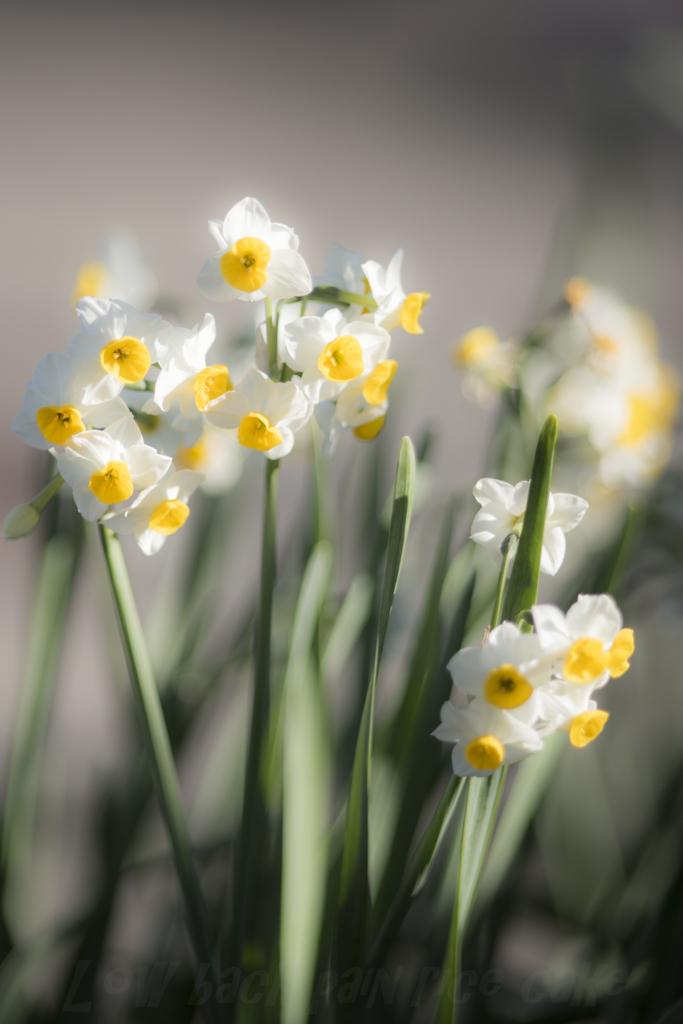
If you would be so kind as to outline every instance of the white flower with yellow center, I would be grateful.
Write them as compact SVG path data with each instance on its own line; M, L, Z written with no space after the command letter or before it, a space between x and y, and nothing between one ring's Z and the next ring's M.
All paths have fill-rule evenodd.
M470 697L478 698L494 706L507 711L519 708L531 701L525 712L525 721L533 720L534 714L529 713L536 688L550 680L551 672L547 659L543 660L541 644L535 633L522 632L514 623L504 622L492 630L481 647L463 648L455 654L448 664L448 669L458 689Z
M543 748L543 741L537 732L530 726L511 713L478 698L465 707L458 708L451 700L444 703L440 711L441 723L433 733L438 740L455 744L452 753L452 765L454 774L458 776L486 776L502 765L514 763Z
M374 261L367 261L362 264L362 269L369 284L371 293L377 304L377 310L373 313L374 322L391 332L398 326L402 326L409 334L424 334L419 319L423 307L429 298L429 293L421 292L406 294L401 283L401 272L404 252L400 247L394 254L385 270L380 264Z
M84 262L78 269L76 282L71 294L71 302L74 307L83 297L108 298L115 297L128 303L143 312L153 306L158 293L158 285L155 275L145 261L135 234L128 228L120 227L111 230L104 240L102 259Z
M287 364L293 369L302 372L301 383L304 393L314 403L335 398L351 382L373 370L386 356L390 343L390 335L382 328L363 321L348 322L338 309L331 309L321 317L303 317L285 326L284 337Z
M163 412L156 407L152 399L151 407L153 412L143 411L150 403L149 392L141 392L129 390L126 394L126 403L133 413L136 422L141 432L144 442L164 455L175 456L181 446L191 448L200 438L205 425L201 418L193 419L185 417L180 410L179 402L175 399L170 403L169 411Z
M639 365L650 362L657 357L658 341L656 327L648 315L642 310L625 305L618 297L606 289L595 286L580 278L573 278L565 285L565 296L573 311L576 320L588 330L590 339L587 355L590 363L600 372L637 379Z
M623 618L615 601L609 594L581 595L565 615L559 608L551 605L535 605L531 611L540 645L556 672L568 683L581 687L591 683L594 688L604 685L609 679L623 675L630 666L629 659L634 649L633 630L623 627Z
M298 237L291 228L271 221L261 204L253 198L245 198L229 210L224 220L210 220L209 229L220 249L205 262L197 280L200 290L208 297L216 301L228 301L237 298L247 301L257 301L267 298L279 300L307 294L311 291L312 281L307 266L298 251Z
M203 474L190 470L170 471L159 483L142 491L129 507L124 510L106 515L103 520L110 529L122 535L133 534L140 549L148 556L159 552L167 537L175 533L184 525L190 514L188 503L189 497L203 481Z
M107 401L92 403L85 400L90 391L91 377L86 368L57 353L50 353L38 363L31 380L26 386L23 407L12 422L12 430L27 443L33 447L45 450L64 445L74 436L91 427L105 427L127 414L127 407L123 399L117 397Z
M593 691L603 685L600 678L595 682L577 686L567 682L561 678L554 678L548 683L536 690L534 695L536 716L534 727L540 736L544 737L557 729L568 732L571 745L582 749L600 735L609 717L608 712L601 710L592 698Z
M238 481L242 474L244 463L244 452L233 432L206 424L201 437L191 446L181 445L175 454L174 463L178 468L194 470L203 474L204 479L200 486L202 491L211 495L218 495L229 491Z
M80 300L76 307L82 330L69 343L67 357L80 364L91 377L86 397L91 402L102 401L115 397L128 384L137 383L145 377L152 363L159 360L164 351L162 336L171 326L157 314L141 313L125 302L88 297Z
M472 540L491 550L498 565L502 563L501 545L509 534L521 532L522 521L527 505L530 481L523 481L514 486L503 481L485 477L475 485L473 494L482 507L475 517L470 536ZM545 524L540 569L544 574L555 575L562 564L566 549L565 534L575 528L582 520L589 505L583 498L570 494L557 493L549 495ZM514 559L514 555L510 560L510 567Z
M489 406L502 389L515 386L517 382L517 373L516 362L520 347L515 341L502 342L495 331L491 327L481 326L466 333L454 346L452 352L452 360L455 366L464 373L462 384L463 394L483 407Z
M288 454L294 445L294 435L309 419L313 408L298 384L293 381L284 383L274 382L265 374L252 368L233 389L210 403L205 410L207 421L217 427L236 431L237 441L244 447L262 452L270 459L278 459Z
M373 441L383 429L389 404L388 393L398 366L397 361L389 359L380 361L374 369L363 374L348 384L334 402L320 402L315 408L317 422L323 434L323 454L326 459L330 458L339 435L346 429L351 429L358 440Z
M222 364L207 365L206 356L216 337L215 318L207 313L201 326L197 325L191 330L179 327L172 328L164 335L164 352L160 360L162 368L155 382L154 398L149 400L142 410L148 413L168 412L173 401L177 401L182 416L192 420L198 420L209 403L232 389L228 367Z
M101 517L111 506L128 500L135 492L149 487L158 482L167 472L172 460L145 444L131 413L101 431L89 430L73 437L66 448L53 451L59 471L66 482L71 486L78 510L85 519L94 521Z

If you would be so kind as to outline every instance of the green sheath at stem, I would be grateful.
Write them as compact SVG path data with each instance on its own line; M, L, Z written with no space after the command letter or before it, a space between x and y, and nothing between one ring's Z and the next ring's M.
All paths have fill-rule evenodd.
M139 616L119 539L112 531L100 524L99 530L106 563L109 574L132 686L140 717L143 735L160 807L168 829L177 871L186 906L190 933L199 965L208 964L208 978L215 993L216 981L212 960L213 952L206 910L192 854L189 834L182 810L179 782L159 696ZM206 1004L207 1017L213 1024L222 1024L222 1014L217 1004L211 999Z

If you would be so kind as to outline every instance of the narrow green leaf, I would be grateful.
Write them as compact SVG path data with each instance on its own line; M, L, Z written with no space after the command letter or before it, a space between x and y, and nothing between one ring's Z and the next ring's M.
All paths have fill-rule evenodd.
M467 785L467 800L463 827L458 884L452 917L438 1003L434 1020L436 1024L451 1024L455 1021L458 1004L457 984L460 974L462 940L472 905L505 775L505 768L500 768L488 776L469 778Z
M355 751L346 819L338 898L338 914L334 957L340 971L363 963L366 951L370 901L368 871L368 800L376 681L392 605L403 558L411 515L415 477L415 454L410 438L404 438L400 447L394 490L394 499L389 533L384 583L380 608L374 667L367 692Z
M323 680L330 680L336 677L341 671L359 638L371 612L372 600L374 588L371 578L365 573L359 573L352 581L342 603L326 642L321 661L321 675Z
M312 670L312 646L332 568L333 550L328 542L320 541L313 550L304 575L296 611L284 688L283 831L283 850L280 940L280 962L282 982L282 1024L302 1024L307 1020L309 995L316 962L317 945L323 913L326 877L326 812L329 769L326 739L320 705L320 694Z
M531 608L536 601L545 523L552 476L554 452L558 429L557 418L551 414L544 424L538 441L533 466L528 499L520 538L510 579L506 589L502 618L513 622L521 611Z

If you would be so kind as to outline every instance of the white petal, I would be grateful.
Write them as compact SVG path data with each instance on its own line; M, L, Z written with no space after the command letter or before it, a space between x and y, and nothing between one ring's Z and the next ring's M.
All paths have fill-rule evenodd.
M138 546L146 555L152 555L157 553L166 541L166 536L155 531L150 528L146 528L136 539Z
M121 443L124 448L142 444L143 439L139 428L136 423L132 414L127 410L126 415L108 425L106 429L106 433L111 438Z
M522 481L513 488L509 494L506 502L506 506L513 515L518 516L525 512L528 500L528 496L530 485L530 481Z
M483 683L489 671L484 659L481 648L468 647L460 650L450 660L447 667L454 681L460 690L472 696L481 695Z
M223 232L223 221L216 219L211 219L208 223L209 230L220 250L224 250L231 247L226 245L226 244Z
M623 625L623 618L614 598L606 593L599 595L580 595L577 601L569 610L567 614L567 626L572 637L576 639L586 636L598 639L610 647Z
M560 527L565 534L576 527L582 520L588 507L588 502L582 498L574 495L563 493L557 493L553 494L554 502L554 509L547 522Z
M162 455L146 444L137 444L129 448L125 453L125 459L130 469L132 479L136 489L144 489L156 483L164 477L172 463L171 457Z
M241 296L242 293L230 286L223 276L220 270L220 261L223 254L219 252L212 255L207 259L200 272L197 279L197 285L204 295L215 301L230 301Z
M277 223L271 223L271 238L270 245L273 250L285 248L297 251L299 244L299 239L295 232L290 228L283 224Z
M299 253L289 249L272 250L271 259L267 268L268 279L262 290L263 294L275 300L285 299L308 294L312 289L312 280L309 271L303 258Z
M556 606L544 604L546 605L534 605L531 610L534 625L542 648L546 650L557 651L565 650L571 645L572 641L564 613Z
M501 504L504 508L513 489L512 485L503 481L491 478L484 478L479 480L473 489L473 493L476 500L483 506L491 502L495 502Z
M284 457L290 453L294 444L294 434L288 426L280 424L279 429L283 438L282 442L264 453L269 460L275 460Z
M259 238L269 245L271 241L271 222L263 206L254 198L246 197L228 211L223 224L223 234L227 248L230 249L239 240L246 237L254 237Z
M543 539L543 544L541 558L540 571L546 574L553 576L557 573L563 562L566 550L566 543L563 531L558 527L550 527L546 526Z
M246 396L237 390L233 390L213 401L206 407L205 414L207 421L217 427L228 429L234 429L238 428L244 416L253 410Z

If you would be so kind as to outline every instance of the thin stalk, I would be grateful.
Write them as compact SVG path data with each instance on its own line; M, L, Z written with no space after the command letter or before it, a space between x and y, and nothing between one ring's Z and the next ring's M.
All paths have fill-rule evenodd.
M490 628L493 628L499 624L503 599L508 577L508 570L511 559L517 546L517 535L511 532L504 540L501 545L501 552L503 555L503 560L500 571L492 615Z
M271 299L265 298L266 316L267 338L269 368L272 373L273 367L277 366L277 326L274 319Z
M241 832L236 863L234 893L235 909L233 939L236 965L241 966L244 942L251 919L255 892L255 867L260 839L266 819L266 799L261 777L261 765L269 715L270 695L271 638L273 599L276 571L276 526L279 461L266 459L259 612L255 638L255 672L250 735L245 778Z
M186 907L190 934L199 964L208 964L208 975L214 993L216 989L212 944L205 905L192 854L188 829L183 815L179 783L163 712L143 631L119 539L112 531L100 524L99 530L112 590L134 695L138 709L143 735L157 796L170 838L176 867ZM218 1004L211 1000L206 1004L208 1020L214 1024L222 1024L222 1014Z
M40 514L56 494L64 482L62 476L58 473L55 474L48 483L29 504Z

